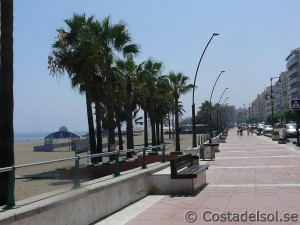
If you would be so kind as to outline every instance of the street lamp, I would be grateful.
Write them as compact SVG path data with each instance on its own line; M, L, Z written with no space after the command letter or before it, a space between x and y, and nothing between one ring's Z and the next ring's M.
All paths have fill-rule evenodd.
M273 108L273 101L272 86L272 80L276 78L280 79L277 81L281 82L281 81L280 77L272 77L270 78L271 84L271 92L270 96L271 100L271 104L272 118L271 116L272 120L272 123L271 121L272 125L272 126L274 130L274 126L273 113L274 109Z
M226 72L225 71L221 71L216 80L213 87L210 98L210 111L209 118L210 116L209 120L209 124L210 136L209 143L211 143L212 135L212 106L211 101L213 92L216 84L218 80L222 73Z
M219 100L217 110L217 128L219 132L219 110L220 102L222 98L223 95L227 89L228 89L230 88L225 88Z
M224 105L226 101L229 97L226 97L222 105L221 109L222 109L224 108ZM222 110L221 110L220 117L220 122L222 128ZM226 104L228 104L227 102Z
M193 87L192 104L192 135L193 147L197 147L196 138L196 133L195 116L195 106L194 97L195 87L196 79L199 67L205 52L207 48L214 36L218 36L220 34L216 33L213 33L206 46L202 54L197 67L194 79Z
M249 102L249 124L251 124L251 120L250 122L251 116L251 111L250 113L251 105L250 107L251 104Z

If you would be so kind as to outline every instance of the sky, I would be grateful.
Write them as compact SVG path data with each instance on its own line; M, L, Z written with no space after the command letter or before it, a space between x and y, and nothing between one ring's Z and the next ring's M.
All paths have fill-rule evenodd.
M189 83L193 83L197 66L201 55L213 32L221 34L213 38L204 55L197 74L195 96L196 109L201 106L202 101L209 100L212 88L220 72L224 70L215 87L212 99L213 104L218 102L224 89L228 87L221 100L221 104L226 97L228 104L233 105L237 108L249 105L270 83L270 77L277 76L286 69L285 59L293 49L300 47L299 11L300 1L296 0L201 0L96 0L14 0L14 127L15 133L33 132L49 132L58 131L59 127L65 126L71 131L83 131L88 130L85 102L85 98L72 88L67 75L60 79L51 77L48 68L48 58L59 27L67 28L64 19L71 18L74 13L84 13L88 16L93 15L100 21L109 15L114 23L124 21L134 42L140 46L140 52L135 61L140 63L150 58L164 63L163 75L172 71L177 72L182 72L190 78ZM192 91L180 97L185 111L184 117L191 117Z

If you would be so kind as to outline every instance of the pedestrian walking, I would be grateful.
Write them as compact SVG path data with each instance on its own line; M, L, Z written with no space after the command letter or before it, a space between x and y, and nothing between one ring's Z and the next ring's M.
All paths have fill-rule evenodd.
M248 125L246 129L247 131L247 136L249 136L250 130L250 125Z

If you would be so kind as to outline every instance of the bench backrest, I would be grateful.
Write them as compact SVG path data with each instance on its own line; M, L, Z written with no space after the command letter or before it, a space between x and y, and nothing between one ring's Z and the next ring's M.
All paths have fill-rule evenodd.
M187 154L187 155L182 156L175 159L171 160L170 161L171 174L177 174L177 171L188 166L194 165L193 164L193 158L191 154Z

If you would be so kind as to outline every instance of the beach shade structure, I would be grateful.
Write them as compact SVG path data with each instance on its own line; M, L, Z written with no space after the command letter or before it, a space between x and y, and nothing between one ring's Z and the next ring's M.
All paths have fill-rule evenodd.
M80 136L71 132L69 132L67 128L64 126L62 126L59 130L59 131L51 133L52 134L47 135L44 139L44 144L47 145L51 145L55 142L53 141L56 140L60 142L59 140L68 139L75 140L79 140L80 138Z

